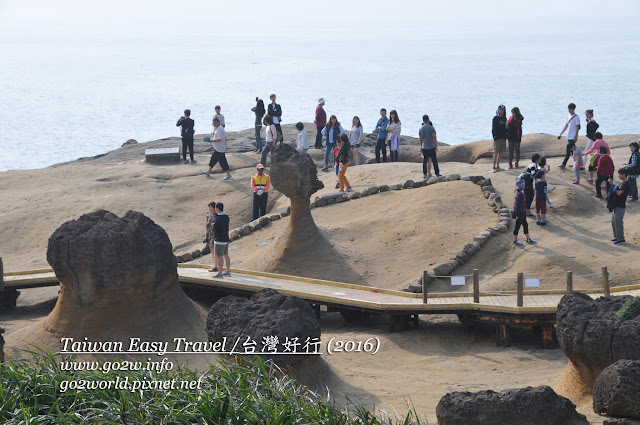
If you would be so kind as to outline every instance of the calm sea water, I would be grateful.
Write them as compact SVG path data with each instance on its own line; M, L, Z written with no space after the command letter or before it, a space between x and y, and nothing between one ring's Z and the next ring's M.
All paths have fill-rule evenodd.
M604 134L640 133L640 35L590 32L588 44L580 33L570 37L548 34L531 36L485 37L474 35L434 38L424 41L345 41L335 42L235 40L192 40L188 43L151 38L122 41L82 41L76 40L29 42L0 39L0 115L4 122L0 129L0 170L37 168L113 150L132 137L140 142L179 135L175 123L186 107L191 109L198 134L210 131L214 105L221 105L230 131L253 127L254 117L250 110L257 95L268 101L269 93L277 93L285 124L313 120L317 98L327 98L326 110L346 124L357 114L369 132L373 129L381 107L398 110L404 134L417 135L423 113L429 114L443 143L456 144L491 138L491 120L499 103L522 108L525 133L559 133L567 116L566 104L575 102L582 117L585 109L593 108Z

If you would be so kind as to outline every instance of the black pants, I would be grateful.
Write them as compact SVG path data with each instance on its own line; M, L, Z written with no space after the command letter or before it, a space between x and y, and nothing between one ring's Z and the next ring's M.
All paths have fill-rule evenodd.
M595 183L597 196L601 198L602 197L601 188L601 184L602 182L606 182L607 194L610 189L611 185L608 180L612 178L612 176L598 176Z
M260 217L264 216L266 213L268 197L268 192L263 192L262 196L258 196L257 193L254 193L253 202L253 212L252 219L255 220Z
M392 149L391 151L391 146L389 146L390 152L390 156L391 162L398 162L399 154L399 150L393 151Z
M183 159L186 160L186 154L188 149L189 151L190 158L193 162L194 156L193 148L194 146L194 142L193 138L182 138L182 149Z
M321 148L322 146L322 129L325 127L316 127L317 130L315 144L315 148Z
M513 235L517 236L520 228L521 225L522 227L525 235L529 235L528 229L528 225L527 221L526 216L523 218L517 218L515 224Z
M283 131L282 133L281 125L279 124L274 124L274 126L275 126L278 133L282 136L283 136Z
M209 164L209 167L213 168L217 163L220 163L221 167L222 167L223 171L229 171L229 167L227 162L225 153L219 152L218 152L214 150L214 152L211 157Z
M572 153L571 149L575 144L575 140L568 140L567 146L566 147L566 151L564 159L562 165L565 166L569 159L569 158L573 156L573 151Z
M439 168L435 148L433 149L422 149L423 157L423 174L427 176L427 162L428 158L431 158L432 164L433 165L436 176L440 176Z
M533 201L534 197L535 194L533 189L532 188L530 189L525 188L524 192L526 204L526 209L529 210L531 209L531 205Z
M376 144L375 150L376 162L380 163L380 155L382 152L382 162L387 162L386 145L385 138L378 138Z

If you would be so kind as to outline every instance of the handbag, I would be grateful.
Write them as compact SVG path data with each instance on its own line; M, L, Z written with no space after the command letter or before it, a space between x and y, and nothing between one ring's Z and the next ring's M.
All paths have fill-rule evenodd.
M390 139L390 150L393 151L398 151L399 149L399 136L394 132Z

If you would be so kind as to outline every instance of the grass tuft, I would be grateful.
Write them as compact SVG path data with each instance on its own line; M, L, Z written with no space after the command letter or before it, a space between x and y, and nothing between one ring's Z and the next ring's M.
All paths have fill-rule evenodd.
M616 325L628 320L634 319L636 317L640 315L640 296L636 296L626 301L620 310L616 312Z

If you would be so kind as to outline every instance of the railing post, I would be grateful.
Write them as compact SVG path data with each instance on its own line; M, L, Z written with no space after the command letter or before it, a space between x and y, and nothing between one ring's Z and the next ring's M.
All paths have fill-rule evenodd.
M4 291L4 285L3 270L3 266L2 257L0 257L0 292Z
M604 291L604 296L606 297L610 296L609 276L608 273L607 266L602 266L602 275Z
M473 293L474 303L479 303L479 276L478 271L477 269L473 269Z
M429 276L427 270L424 270L423 273L422 283L423 295L423 303L427 305L428 297L428 293L427 289Z
M566 280L567 292L568 293L573 291L573 276L572 271L567 271L567 276Z
M519 307L523 307L523 303L524 279L523 274L522 272L518 272L517 277L517 306Z

